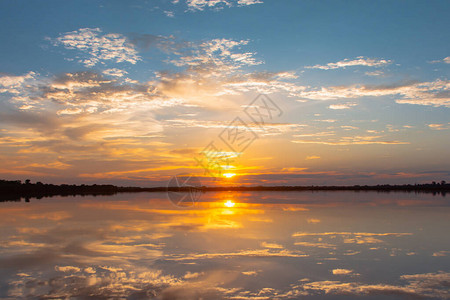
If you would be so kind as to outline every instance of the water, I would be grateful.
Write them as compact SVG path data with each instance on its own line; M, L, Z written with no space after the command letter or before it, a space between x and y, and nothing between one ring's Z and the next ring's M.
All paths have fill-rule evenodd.
M57 197L26 202L0 202L1 243L0 250L0 297L6 299L26 298L119 299L406 299L418 297L444 299L450 298L450 244L449 240L450 202L448 197L409 193L343 192L271 192L231 193L204 193L194 209L181 209L174 206L163 193L146 193L96 197Z

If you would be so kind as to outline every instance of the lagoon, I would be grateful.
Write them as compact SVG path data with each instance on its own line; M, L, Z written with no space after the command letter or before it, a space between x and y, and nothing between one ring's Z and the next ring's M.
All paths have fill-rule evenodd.
M450 202L448 197L429 194L337 191L329 192L210 192L202 194L193 207L177 207L170 201L165 193L145 193L119 194L111 196L59 197L33 199L29 202L0 202L1 243L0 250L0 298L9 299L31 298L104 299L409 299L415 297L448 299L450 282Z

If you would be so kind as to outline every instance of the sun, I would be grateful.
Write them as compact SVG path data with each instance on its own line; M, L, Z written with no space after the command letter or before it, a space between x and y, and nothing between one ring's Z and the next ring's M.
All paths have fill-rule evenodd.
M227 178L231 178L235 176L237 174L233 173L224 173L223 176Z
M225 206L230 208L235 206L235 203L230 200L227 200L224 204Z

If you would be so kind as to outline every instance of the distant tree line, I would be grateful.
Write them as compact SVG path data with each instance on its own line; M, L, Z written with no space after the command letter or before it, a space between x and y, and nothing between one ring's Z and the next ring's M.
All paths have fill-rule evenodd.
M28 179L23 183L19 180L14 181L0 180L0 201L19 201L23 197L27 201L31 198L35 198L40 199L44 197L49 197L58 195L63 196L90 195L112 195L118 192L118 187L111 185L73 185L63 184L59 185L49 184L44 184L40 182L33 183Z
M168 191L181 192L188 192L194 190L204 192L227 191L356 191L399 192L431 193L445 196L450 190L450 185L444 181L422 184L388 185L390 184L372 186L366 185L342 186L238 186L208 187L204 186L200 187L156 187L152 188L130 187L120 187L112 185L99 185L95 184L91 185L75 185L63 184L59 185L49 184L45 184L41 182L33 183L28 179L23 182L19 180L12 181L4 180L0 180L0 201L21 201L21 199L28 201L32 198L40 199L44 197L61 196L84 196L113 195L119 193L152 192L164 192Z

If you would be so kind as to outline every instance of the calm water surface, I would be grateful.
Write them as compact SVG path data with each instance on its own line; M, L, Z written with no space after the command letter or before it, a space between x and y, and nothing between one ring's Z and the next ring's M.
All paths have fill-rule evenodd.
M271 192L231 193L205 193L195 208L181 209L174 206L163 193L122 194L114 196L90 197L57 197L26 202L0 202L1 241L0 246L0 299L32 298L53 299L322 299L373 299L450 298L450 198L423 194L359 192Z

